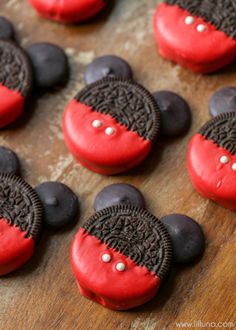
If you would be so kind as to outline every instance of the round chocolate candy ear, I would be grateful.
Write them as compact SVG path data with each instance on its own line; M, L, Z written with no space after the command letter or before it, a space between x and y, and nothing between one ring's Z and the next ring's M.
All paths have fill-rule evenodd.
M143 196L141 192L135 187L129 184L119 183L115 183L117 184L112 184L107 186L100 191L97 195L94 202L94 208L96 212L97 212L103 209L114 205L123 204L128 204L141 207L141 208L145 208L145 201Z
M34 74L34 79L37 86L41 88L50 88L67 82L69 75L69 66L68 59L63 49L56 45L49 43L36 43L27 48L27 52L31 60Z
M60 229L73 223L77 220L79 211L79 204L78 199L74 192L68 187L64 184L59 182L44 182L35 188L44 208L44 221L47 226L53 229Z
M191 125L191 111L189 106L185 100L181 97L173 92L167 91L158 91L153 94L154 97L159 106L161 117L161 134L165 136L173 137L177 136L182 135L188 131Z
M0 39L10 40L14 40L14 29L12 23L6 18L2 16L0 16Z
M229 112L236 112L236 87L224 87L215 92L210 99L208 107L210 115L213 117Z
M107 56L103 56L95 58L87 67L84 77L85 82L87 85L95 82L106 77L117 77L127 79L132 79L133 74L130 66L126 61L119 57L112 55L105 55Z
M5 147L1 146L0 147L0 172L3 173L10 173L18 175L20 174L20 162L18 157L15 152Z
M185 215L179 214L171 214L161 218L160 221L164 224L172 239L173 247L173 261L176 263L181 263L181 264L193 262L196 259L203 254L205 247L205 239L204 234L200 225L195 221L191 218Z

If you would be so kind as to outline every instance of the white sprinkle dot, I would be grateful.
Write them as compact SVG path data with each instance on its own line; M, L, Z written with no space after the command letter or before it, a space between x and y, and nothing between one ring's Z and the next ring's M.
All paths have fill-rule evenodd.
M119 262L116 266L116 269L121 272L123 272L125 269L125 264L120 262L120 264Z
M197 25L197 31L200 32L204 32L206 30L206 26L202 24L198 24L200 25Z
M232 170L235 171L236 171L236 164L235 162L232 166Z
M187 16L185 19L185 23L186 25L190 25L194 23L195 19L194 21L194 17L190 16Z
M103 262L107 263L111 261L111 256L108 254L103 254L102 257Z
M98 128L102 126L102 122L99 120L95 120L92 122L92 126L95 128Z
M222 157L221 155L220 162L223 164L227 164L229 162L229 158L227 156L223 155Z
M106 135L110 135L114 134L115 130L114 128L110 127L108 127L108 129L107 127L105 131Z

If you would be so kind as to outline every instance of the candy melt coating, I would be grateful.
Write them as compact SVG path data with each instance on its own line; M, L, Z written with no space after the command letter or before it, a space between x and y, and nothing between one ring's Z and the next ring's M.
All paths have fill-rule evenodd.
M121 172L133 167L145 159L151 148L151 144L150 140L144 140L136 133L128 130L124 125L121 125L110 116L95 112L89 107L83 104L73 100L66 109L63 121L63 130L66 144L74 156L76 160L86 167L96 172L107 175ZM115 129L115 133L111 135L107 135L105 131L107 127L112 127ZM92 124L95 120L99 120L104 124L100 127L94 128Z
M74 23L86 20L94 16L100 12L106 5L105 0L68 0L64 1L46 0L29 0L30 4L37 10L39 14L49 19L64 23Z
M213 140L209 140L200 134L195 134L189 143L187 163L190 179L195 187L203 196L213 200L221 205L234 211L236 211L236 173L233 171L232 166L236 161L236 157L223 147L219 147ZM228 158L229 162L223 163L221 160L223 156Z
M85 229L80 229L75 238L72 244L71 253L71 259L73 271L79 286L81 294L92 300L101 304L106 307L117 310L129 309L145 303L154 297L158 290L160 285L160 279L154 274L150 273L146 267L141 267L137 265L129 258L104 244L97 238L88 234ZM108 263L104 263L101 258L104 252L108 252L112 256L112 260ZM116 267L121 263L125 265L125 270L119 271Z
M1 218L0 221L0 276L4 275L13 271L17 269L27 262L32 256L34 252L34 248L35 244L33 239L30 237L26 238L26 233L22 231L14 225L10 225L6 219Z
M215 26L207 22L200 17L196 16L194 18L194 23L187 25L185 21L187 17L191 16L190 12L184 10L177 5L170 5L162 2L157 8L154 19L154 32L159 47L159 51L162 56L196 72L205 73L214 71L232 62L236 55L236 41L231 37L226 35L223 31L217 30Z

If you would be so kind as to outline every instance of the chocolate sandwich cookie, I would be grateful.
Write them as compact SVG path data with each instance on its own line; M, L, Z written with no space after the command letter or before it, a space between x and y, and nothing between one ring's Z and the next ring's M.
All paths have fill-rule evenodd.
M20 162L18 157L15 152L7 148L0 146L0 173L10 173L18 175L20 174Z
M187 102L180 96L170 91L158 91L153 94L154 97L159 106L161 117L161 134L166 136L173 137L177 136L182 135L188 131L191 125L191 111Z
M42 203L44 210L44 223L49 227L56 229L60 229L64 227L74 223L78 216L79 208L79 204L78 199L74 192L68 187L64 184L59 182L54 182L45 182L36 187L35 189Z
M236 211L236 112L230 112L217 116L204 125L200 131L191 138L188 149L188 157L187 162L190 179L197 190L204 196L231 210Z
M205 73L211 72L217 70L233 61L236 55L236 15L235 0L166 0L157 7L154 19L154 30L159 49L160 54L164 57L188 68L196 72Z
M183 264L195 261L199 257L203 254L205 247L205 239L204 234L200 225L196 221L189 217L185 215L181 214L171 214L161 218L160 221L165 225L172 240L173 248L173 260L175 263L179 263Z
M236 112L236 87L224 87L215 92L210 99L209 104L209 111L210 115L214 117L222 113L231 112Z
M40 201L35 191L22 179L12 174L6 174L0 173L0 232L1 236L0 243L0 275L4 275L20 267L30 259L34 253L35 243L38 239L40 235L42 222L42 209Z
M97 212L103 209L114 205L123 204L129 204L143 208L145 208L145 201L143 196L141 192L135 187L129 184L119 183L115 183L117 184L112 184L107 186L100 191L97 195L94 202L94 208L96 212Z
M69 75L69 66L68 59L63 49L60 47L51 43L36 43L27 48L27 52L31 61L34 75L34 80L37 86L41 88L50 88L67 82Z
M64 23L74 23L84 21L89 19L99 13L103 9L104 9L108 1L109 0L68 0L64 1L34 0L29 0L31 5L36 9L38 13L46 18L59 22Z
M9 41L4 40L0 40L0 97L1 101L0 106L0 128L6 126L18 118L22 112L25 104L25 99L29 96L31 89L32 83L32 79L31 66L27 56L23 50L13 43Z
M117 56L111 55L105 55L107 56L102 56L95 59L90 63L86 69L84 77L85 82L87 85L95 82L106 77L117 77L127 79L132 79L133 75L132 70L129 64L123 59Z
M70 103L65 111L63 121L63 129L65 141L69 149L77 160L84 166L95 172L107 175L119 173L127 170L135 166L145 159L158 135L160 124L160 114L158 105L152 95L142 86L132 81L116 78L106 78L84 88Z
M126 310L144 304L156 295L162 281L166 276L170 268L172 256L172 246L171 239L164 225L154 216L147 211L130 205L120 205L108 208L94 214L79 230L73 241L71 249L71 258L72 268L82 295L106 307L117 310Z
M0 16L0 39L13 40L14 38L14 29L12 23L6 18L2 16Z

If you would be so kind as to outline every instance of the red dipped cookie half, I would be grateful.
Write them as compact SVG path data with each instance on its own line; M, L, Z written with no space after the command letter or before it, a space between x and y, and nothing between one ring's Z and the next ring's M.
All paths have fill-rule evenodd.
M200 132L194 135L189 143L187 164L191 181L200 194L218 203L226 208L236 211L236 112L230 112L219 115L204 125Z
M1 174L0 175L0 276L5 275L19 268L31 258L34 252L35 243L39 236L41 231L42 217L42 210L40 201L35 191L24 181L20 178L12 174Z
M172 245L170 236L162 223L155 217L146 210L129 205L119 205L104 209L91 217L78 232L72 243L71 252L71 258L72 268L82 295L108 308L116 310L126 310L144 304L156 295L160 286L161 282L167 274L171 265L172 253Z
M211 72L217 70L233 61L236 56L236 9L234 0L166 0L157 7L154 19L154 31L160 54L164 57L196 72L205 73Z
M32 86L32 75L31 66L27 56L23 50L13 43L9 41L4 40L0 40L0 109L0 128L4 127L16 120L21 114L24 108L25 100L30 93Z
M142 86L134 82L117 78L106 78L84 88L70 103L65 111L63 121L63 131L66 144L77 161L92 171L107 175L123 172L135 166L145 159L149 153L153 143L159 133L160 119L159 107L151 94Z
M57 21L63 23L74 23L86 20L98 14L101 10L105 8L107 0L29 0L30 4L36 9L39 14L49 19Z

